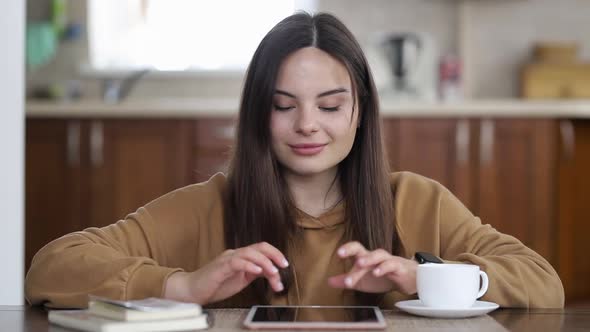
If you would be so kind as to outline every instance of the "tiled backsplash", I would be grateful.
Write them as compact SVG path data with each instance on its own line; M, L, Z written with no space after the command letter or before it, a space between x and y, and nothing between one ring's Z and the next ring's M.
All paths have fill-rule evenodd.
M466 97L483 98L504 98L517 96L520 66L528 60L530 51L535 41L574 41L579 43L582 57L590 59L590 1L586 0L370 0L366 1L348 0L318 0L318 10L331 12L343 20L364 45L377 33L417 31L431 34L435 39L441 54L457 53L463 56ZM152 77L147 76L134 90L133 97L162 95L167 97L230 96L239 95L242 77L183 77L176 79ZM87 47L85 38L77 42L62 45L55 60L43 68L28 73L28 87L40 83L64 81L78 76L76 64L84 59ZM85 22L85 6L83 1L69 0L70 18ZM99 81L93 78L82 79L85 95L97 98L100 89ZM36 1L29 1L29 9L34 9ZM28 18L39 16L32 11Z

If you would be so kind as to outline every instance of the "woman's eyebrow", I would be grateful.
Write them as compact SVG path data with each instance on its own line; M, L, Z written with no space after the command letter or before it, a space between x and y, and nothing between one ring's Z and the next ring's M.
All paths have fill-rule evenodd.
M326 96L335 94L348 92L348 90L344 88L336 88L338 89L334 89L323 92L317 95L317 98L324 97Z
M330 90L321 93L317 95L317 98L319 98L335 94L348 92L349 91L345 88L338 88ZM275 89L274 93L277 94L283 95L292 98L297 99L297 96L291 93L279 89Z
M274 94L277 94L284 95L291 98L297 99L297 97L295 95L285 91L279 89L275 89Z

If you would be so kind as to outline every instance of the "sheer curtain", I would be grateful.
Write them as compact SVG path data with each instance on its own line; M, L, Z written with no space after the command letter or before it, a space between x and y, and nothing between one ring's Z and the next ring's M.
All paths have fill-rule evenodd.
M92 68L99 70L125 70L143 68L152 68L158 70L211 70L244 71L257 45L268 30L283 18L298 10L314 11L315 4L314 0L188 0L89 0L88 6L90 63Z

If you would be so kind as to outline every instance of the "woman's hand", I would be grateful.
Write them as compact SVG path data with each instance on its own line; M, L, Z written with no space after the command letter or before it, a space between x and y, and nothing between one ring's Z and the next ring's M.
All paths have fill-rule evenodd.
M265 242L261 242L245 247L226 251L215 259L194 272L175 272L168 279L165 286L165 298L189 302L195 302L203 305L219 301L228 298L242 290L254 280L259 277L265 277L274 291L279 292L283 290L283 285L280 279L277 267L287 267L288 263L284 255L275 247Z
M417 262L393 255L382 249L378 249L373 251L368 251L363 245L358 242L350 242L341 246L337 252L340 258L345 258L354 259L355 263L352 268L348 273L342 274L329 278L329 284L333 287L354 289L359 291L375 293L382 293L396 290L408 295L416 293L416 276Z

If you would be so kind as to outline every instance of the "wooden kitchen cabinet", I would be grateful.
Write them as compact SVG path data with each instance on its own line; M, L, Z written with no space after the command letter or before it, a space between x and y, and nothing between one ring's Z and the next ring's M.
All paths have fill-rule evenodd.
M393 170L411 171L431 178L441 183L451 191L477 216L500 231L514 236L555 264L556 260L555 216L556 164L556 121L549 119L415 119L386 119L384 127L386 132L388 152Z
M44 245L50 241L64 234L83 228L82 212L85 208L87 193L85 189L87 179L82 175L84 166L80 152L82 124L81 120L28 120L26 124L25 173L25 256L27 269L35 253Z
M476 211L483 221L492 225L500 231L514 236L543 256L552 263L556 264L556 222L555 218L556 208L556 186L557 124L555 120L547 119L482 119L479 125L479 151L477 171L477 194Z
M473 208L472 185L472 175L474 169L472 161L472 151L471 139L473 130L471 121L467 119L401 119L397 120L387 119L384 125L385 130L386 144L392 170L411 171L438 181L456 195L467 207Z
M561 120L560 125L559 183L558 188L559 197L558 204L558 262L557 269L564 284L566 299L570 302L584 301L588 303L590 299L590 260L588 256L590 249L590 178L588 174L590 167L590 120Z
M125 217L129 213L158 197L166 193L191 183L190 174L190 138L192 122L187 120L90 120L88 124L90 174L92 195L89 208L91 212L89 226L105 226Z
M231 150L233 146L236 133L236 123L235 119L229 118L203 118L195 120L195 130L193 136L193 146L192 161L193 163L192 176L193 181L197 183L208 180L211 176L218 172L226 172L231 155Z
M34 253L48 242L64 234L92 226L98 227L110 224L165 193L190 183L191 155L190 138L192 122L185 120L68 120L28 119L26 123L26 257L27 268Z

